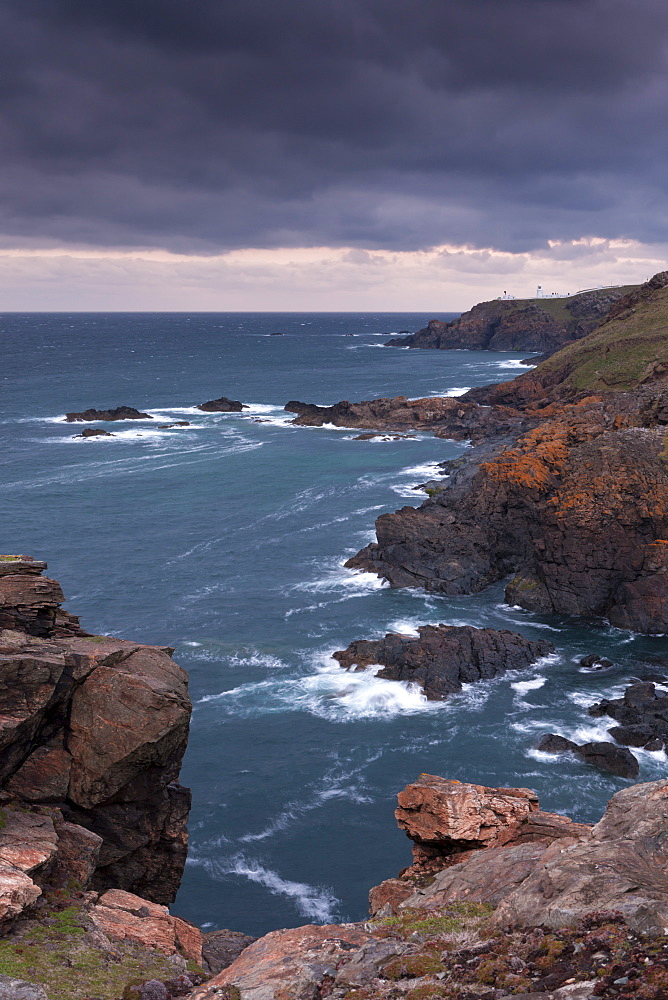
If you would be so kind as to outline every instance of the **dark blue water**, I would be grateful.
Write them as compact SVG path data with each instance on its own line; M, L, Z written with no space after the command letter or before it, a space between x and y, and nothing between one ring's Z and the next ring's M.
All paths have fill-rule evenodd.
M203 925L261 933L274 927L364 916L368 888L410 862L409 844L395 828L392 813L396 791L422 771L493 785L524 785L538 790L544 807L592 821L622 781L533 750L537 735L550 730L583 740L605 734L605 722L587 717L586 705L620 691L641 660L660 654L664 639L642 639L600 624L545 618L504 606L501 584L480 595L453 599L383 587L375 577L343 570L342 561L372 538L377 514L423 499L412 487L431 477L433 463L461 454L466 446L435 439L355 441L355 432L291 427L281 408L289 398L326 403L388 395L456 394L468 387L513 377L521 369L515 354L413 351L380 347L384 335L425 325L425 315L268 314L2 315L3 550L46 558L88 631L177 646L176 658L190 673L195 715L182 779L194 790L190 859L175 911ZM473 687L445 704L429 703L405 685L342 671L328 654L354 640L432 622L507 627L554 642L559 654L523 673ZM114 438L77 440L78 427L63 423L64 411L123 404L150 410L156 421L110 425ZM194 405L222 394L253 404L244 414L203 414ZM579 672L577 658L592 651L611 656L616 666L604 676ZM642 780L666 775L666 755L641 753ZM155 423L189 419L191 427L157 431Z

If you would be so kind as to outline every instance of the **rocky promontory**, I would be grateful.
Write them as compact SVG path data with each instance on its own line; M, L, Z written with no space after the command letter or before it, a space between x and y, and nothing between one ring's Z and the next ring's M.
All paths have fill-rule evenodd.
M391 632L380 640L359 640L350 644L345 650L333 653L334 658L346 669L363 669L370 665L381 665L375 676L387 679L420 684L428 700L444 700L448 695L461 691L463 684L492 678L510 670L522 670L540 658L553 652L554 648L549 642L528 640L520 635L506 630L480 629L469 626L424 625L418 629L418 638Z
M664 272L617 303L608 318L595 331L509 383L473 390L455 401L461 406L477 402L488 419L499 405L514 413L520 428L509 438L507 424L484 435L484 444L453 472L444 487L421 505L381 516L376 523L377 540L348 561L348 567L375 572L395 586L417 586L448 594L472 593L508 576L505 600L531 610L606 617L614 625L646 633L668 632L668 465L666 446L668 415L668 272Z
M541 810L536 794L526 788L493 788L424 774L398 794L397 822L413 843L413 865L370 891L372 920L334 925L311 925L272 932L245 949L231 966L191 993L191 1000L238 996L242 1000L277 1000L330 997L353 1000L507 1000L518 996L530 1000L665 1000L668 983L668 884L664 876L668 811L668 780L632 786L612 797L603 818L593 827Z
M581 339L594 329L616 301L629 292L633 286L622 286L589 291L565 298L522 300L495 300L478 304L450 323L432 319L427 327L405 337L391 338L385 346L403 346L426 349L454 349L508 351L536 351L550 355L572 341Z
M509 432L522 426L522 415L516 408L507 406L481 406L474 402L464 402L458 397L429 397L414 399L401 396L392 398L383 397L372 400L357 402L342 401L331 406L322 406L293 400L286 404L285 411L298 414L292 423L297 426L319 426L329 425L354 429L389 432L399 432L409 430L422 430L431 432L437 437L450 439L479 441L493 433Z

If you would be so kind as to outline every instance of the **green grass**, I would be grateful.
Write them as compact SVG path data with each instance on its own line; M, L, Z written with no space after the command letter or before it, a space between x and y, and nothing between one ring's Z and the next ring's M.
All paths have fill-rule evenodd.
M668 287L655 292L650 298L638 303L633 312L629 312L599 327L586 337L567 346L537 367L533 375L560 373L560 385L567 391L578 392L586 391L598 393L614 391L627 391L635 388L650 376L655 363L668 363Z
M415 933L421 935L434 936L453 932L484 920L492 913L494 908L489 904L462 902L447 903L447 909L429 913L428 911L407 909L402 911L396 916L388 917L378 922L378 926L386 928L403 937L408 937Z
M128 942L113 942L117 957L112 958L105 952L91 946L87 941L85 928L82 924L82 913L79 907L72 906L52 914L47 924L38 926L28 931L18 940L0 940L0 973L41 985L51 1000L84 1000L90 996L103 1000L118 1000L128 985L153 979L166 980L175 977L179 970L162 954ZM192 963L187 963L191 971L201 971Z

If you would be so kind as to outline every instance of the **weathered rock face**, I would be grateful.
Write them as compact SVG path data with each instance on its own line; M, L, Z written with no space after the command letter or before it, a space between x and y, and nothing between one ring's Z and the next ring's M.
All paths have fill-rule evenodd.
M189 792L178 784L178 774L187 739L190 710L186 673L171 660L172 650L81 633L70 615L69 632L59 623L58 602L64 598L57 584L34 574L45 565L20 559L18 573L0 575L0 600L5 601L2 612L14 627L0 632L0 785L6 801L15 800L36 811L52 809L60 820L60 864L71 876L100 890L110 887L132 890L158 902L170 902L176 894L186 857ZM29 631L18 631L22 622Z
M543 412L539 425L520 435L511 448L501 445L459 470L455 470L448 486L417 509L409 506L376 521L377 540L346 563L350 567L375 572L395 586L422 586L429 590L451 594L476 592L508 575L515 574L506 591L506 601L532 610L580 615L605 615L613 624L648 633L668 631L668 467L663 460L664 428L653 420L652 392L631 397L591 398Z
M234 963L213 979L191 993L189 1000L209 1000L218 996L221 987L236 986L244 1000L282 1000L287 997L315 997L326 974L333 978L338 963L349 956L350 952L371 940L371 935L358 924L321 925L308 925L297 928L271 932L246 948Z
M526 789L489 789L425 775L399 795L398 822L418 844L447 844L474 848L445 855L435 877L421 885L415 864L396 879L371 891L373 912L388 905L395 912L418 909L439 910L454 902L488 902L497 907L491 922L497 927L561 927L575 924L588 913L609 909L621 913L630 927L640 933L663 934L668 923L668 880L665 875L668 810L668 780L632 786L613 796L601 821L592 828L553 816L543 827L545 836L523 837L523 832L541 815L536 796ZM412 892L400 892L402 881Z
M522 422L520 412L510 407L486 407L468 403L462 404L458 398L444 397L428 397L414 400L401 396L357 402L343 401L328 407L296 401L287 402L285 411L298 414L293 423L299 426L322 426L326 424L342 427L361 428L379 431L404 431L408 429L432 430L435 436L457 440L479 440L493 433L505 433L519 428Z
M100 409L90 408L84 411L66 413L66 422L75 422L96 421L100 420L107 421L153 419L149 414L140 411L133 407L123 405L112 409Z
M249 407L237 400L233 400L223 396L217 399L206 402L197 406L197 409L206 412L240 412L245 408Z
M427 327L407 337L394 338L386 342L387 346L405 346L430 349L456 349L510 351L536 351L552 353L571 341L579 339L591 332L608 312L611 306L627 292L629 288L615 288L594 291L544 303L533 300L496 300L479 304L453 321L447 323L437 320L430 321Z
M157 949L167 955L181 954L201 965L202 957L202 932L190 923L169 914L167 907L150 902L131 893L119 890L108 890L90 910L91 920L101 932L111 939L135 941L148 947Z
M355 666L360 669L373 664L383 664L376 676L388 679L405 681L420 684L429 700L442 700L451 694L462 690L462 684L494 677L508 670L524 669L539 658L555 651L549 642L533 642L507 630L479 629L468 626L427 625L419 628L419 638L392 633L377 641L362 640L354 642L345 650L332 654L346 670Z

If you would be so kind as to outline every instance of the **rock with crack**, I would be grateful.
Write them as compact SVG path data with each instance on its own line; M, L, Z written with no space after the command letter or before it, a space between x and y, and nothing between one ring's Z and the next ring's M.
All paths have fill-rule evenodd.
M156 949L167 955L181 954L200 965L202 961L202 933L197 927L169 913L167 908L127 892L119 890L109 890L101 896L98 902L90 910L90 917L96 928L110 939L135 941L145 946Z
M225 987L235 987L240 993L243 1000L283 1000L288 997L298 1000L315 1000L323 983L334 979L338 965L373 938L360 924L340 924L336 925L311 925L271 932L246 948L235 962L207 983L192 992L188 1000L214 1000Z

